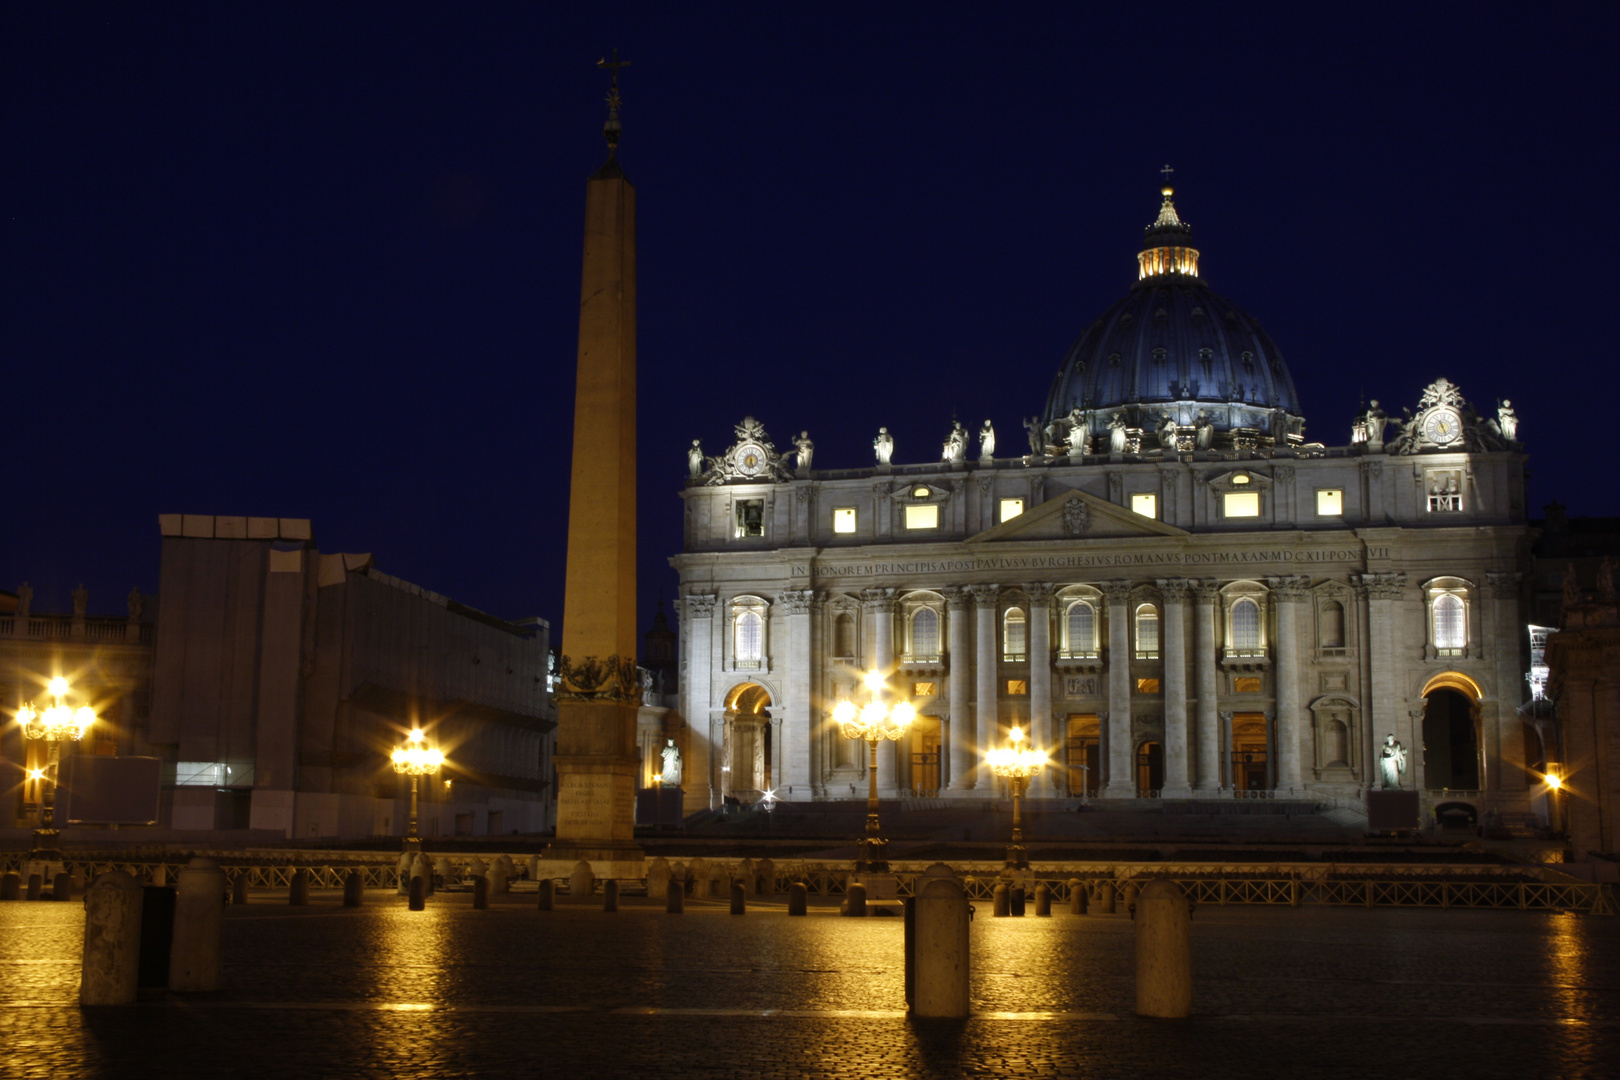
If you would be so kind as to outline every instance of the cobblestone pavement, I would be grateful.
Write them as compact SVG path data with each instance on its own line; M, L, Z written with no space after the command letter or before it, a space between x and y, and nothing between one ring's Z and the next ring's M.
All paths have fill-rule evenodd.
M0 1077L208 1076L401 1077L533 1076L564 1069L591 1076L749 1077L1173 1077L1276 1076L1569 1077L1610 1075L1620 1061L1620 919L1496 912L1202 907L1194 915L1194 1018L1155 1022L1132 1016L1132 924L1123 917L990 918L983 904L973 927L973 1020L922 1025L904 1017L900 919L839 919L829 907L789 920L782 905L755 901L740 919L718 904L692 901L681 917L630 900L616 915L585 907L538 913L531 897L498 898L490 911L473 911L468 896L442 894L414 914L397 897L371 892L363 910L345 910L330 893L299 909L268 893L226 913L224 989L208 996L150 993L137 1007L80 1011L76 1002L82 911L79 903L0 903Z

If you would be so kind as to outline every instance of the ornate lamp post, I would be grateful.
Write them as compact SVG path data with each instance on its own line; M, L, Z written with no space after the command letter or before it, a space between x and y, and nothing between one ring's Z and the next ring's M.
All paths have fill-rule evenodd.
M1014 726L1010 733L1010 745L987 752L986 761L994 775L1011 780L1013 796L1013 821L1012 842L1008 849L1005 865L1007 869L1027 869L1029 864L1021 830L1021 801L1028 779L1047 763L1047 754L1032 748L1025 749L1020 746L1024 737L1021 728Z
M885 676L872 670L864 676L866 702L860 706L846 699L835 705L833 716L844 738L867 741L869 748L868 778L869 782L867 822L855 868L858 873L888 873L888 864L884 856L885 841L880 837L877 786L877 747L882 739L899 740L915 716L915 710L909 701L888 702L889 693Z
M32 859L54 861L61 858L59 834L54 822L55 791L58 777L59 745L63 740L79 741L96 720L95 711L88 706L73 710L61 702L70 690L66 678L54 677L47 688L55 703L40 714L29 701L20 708L16 716L26 739L44 740L48 750L46 768L31 770L30 777L43 782L40 827L33 832Z
M394 750L392 756L393 769L398 773L409 775L411 780L411 794L407 835L402 846L406 852L420 851L420 839L418 833L418 787L420 776L437 774L445 759L440 750L425 743L425 733L414 727L408 734L406 744Z

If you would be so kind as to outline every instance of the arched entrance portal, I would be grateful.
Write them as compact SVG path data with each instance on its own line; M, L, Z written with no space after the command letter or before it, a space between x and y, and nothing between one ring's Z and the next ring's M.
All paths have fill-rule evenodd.
M726 699L723 751L721 757L721 796L735 798L744 803L755 802L773 786L771 772L772 751L771 740L770 694L764 687L754 683L745 683L733 689Z
M1461 673L1449 672L1432 678L1424 689L1425 705L1422 733L1424 786L1429 790L1476 791L1481 789L1481 741L1478 685Z

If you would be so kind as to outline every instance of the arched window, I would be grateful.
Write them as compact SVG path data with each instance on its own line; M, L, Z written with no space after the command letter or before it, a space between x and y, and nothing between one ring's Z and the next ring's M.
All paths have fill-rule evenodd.
M1239 654L1257 654L1261 648L1260 623L1260 613L1258 604L1250 598L1241 598L1234 603L1231 611L1233 650Z
M764 619L758 612L749 610L742 612L737 616L735 626L735 649L738 668L758 668L763 658Z
M911 615L909 653L915 659L936 659L939 654L939 615L931 608L920 608Z
M1156 658L1159 654L1159 616L1156 608L1150 604L1143 604L1136 609L1137 646L1136 652L1137 658Z
M855 656L855 619L849 612L838 614L834 624L834 655L838 657L851 658Z
M1459 596L1448 593L1436 597L1432 606L1433 631L1434 647L1438 650L1461 650L1465 648L1467 639L1464 601Z
M1072 657L1094 656L1096 652L1096 615L1094 607L1086 601L1076 601L1068 607L1065 620L1065 654Z
M1027 624L1024 612L1017 607L1008 609L1004 618L1004 660L1021 660L1027 655Z
M1340 602L1329 600L1323 604L1321 611L1321 644L1323 648L1344 648L1344 610Z

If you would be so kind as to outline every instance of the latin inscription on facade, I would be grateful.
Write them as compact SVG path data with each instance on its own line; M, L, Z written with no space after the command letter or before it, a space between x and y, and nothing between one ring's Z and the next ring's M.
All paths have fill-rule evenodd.
M1389 548L1368 548L1363 555L1362 549L1289 550L1251 550L1196 552L1124 552L1089 554L992 557L842 564L824 563L813 567L798 565L791 567L792 575L831 578L855 576L934 575L956 573L979 573L1010 570L1029 570L1107 567L1195 567L1232 564L1305 563L1350 563L1359 565L1366 558L1388 558Z

